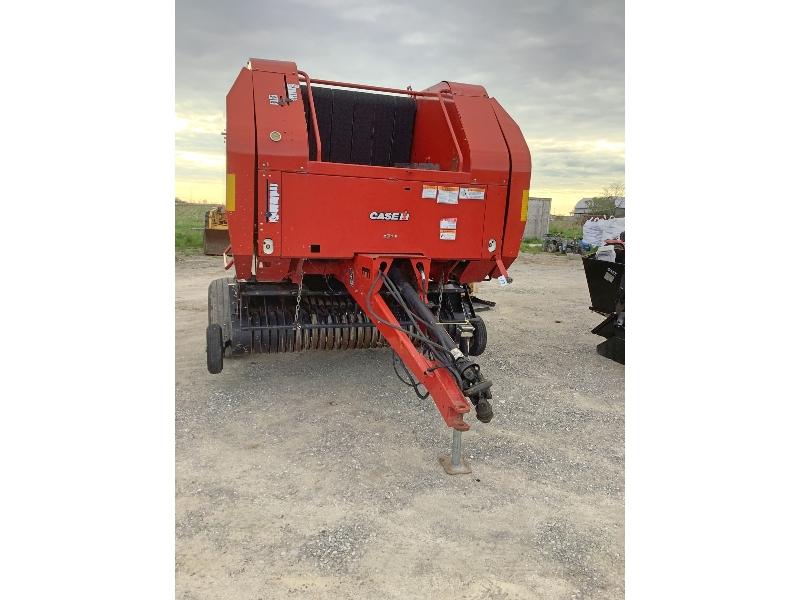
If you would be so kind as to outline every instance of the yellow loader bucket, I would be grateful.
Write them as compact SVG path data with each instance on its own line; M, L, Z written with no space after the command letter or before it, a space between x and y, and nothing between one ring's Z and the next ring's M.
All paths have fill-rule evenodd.
M205 228L203 235L203 250L205 255L220 256L222 255L224 250L230 245L228 229L211 229Z
M205 216L205 225L203 237L203 246L204 254L209 255L221 256L230 243L229 238L227 218L227 214L223 207L220 206L207 212Z

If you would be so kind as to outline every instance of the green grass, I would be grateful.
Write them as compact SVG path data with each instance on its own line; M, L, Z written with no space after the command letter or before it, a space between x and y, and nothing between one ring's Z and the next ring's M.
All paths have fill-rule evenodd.
M175 244L176 250L185 253L193 253L201 251L203 246L203 233L205 213L213 207L212 205L191 204L175 204Z
M581 227L573 226L568 226L558 225L551 222L549 229L549 234L570 239L581 239L583 236L583 231Z
M542 241L537 238L527 238L522 241L520 248L521 251L530 254L537 254L542 252Z

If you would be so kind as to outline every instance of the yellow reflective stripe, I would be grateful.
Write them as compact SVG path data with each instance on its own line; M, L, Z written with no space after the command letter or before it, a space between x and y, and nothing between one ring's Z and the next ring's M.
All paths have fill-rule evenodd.
M235 174L228 172L226 180L226 210L230 212L235 211Z
M522 193L521 219L522 222L527 221L528 210L529 196L529 190L525 189Z

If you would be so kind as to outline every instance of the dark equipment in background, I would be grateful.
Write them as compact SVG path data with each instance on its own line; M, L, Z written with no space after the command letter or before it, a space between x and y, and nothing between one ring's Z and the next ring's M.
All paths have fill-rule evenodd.
M625 309L624 290L625 268L625 240L610 240L605 243L614 246L616 257L614 262L598 259L593 256L584 256L582 259L591 301L590 309L607 317L591 332L607 339L596 347L600 355L625 365Z
M581 240L576 238L567 238L552 234L546 234L543 239L542 244L542 249L544 252L565 254L569 253L582 254L581 244Z

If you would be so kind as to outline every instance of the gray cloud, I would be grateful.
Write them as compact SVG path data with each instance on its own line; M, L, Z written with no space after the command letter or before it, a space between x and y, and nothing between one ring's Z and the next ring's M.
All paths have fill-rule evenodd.
M604 139L620 144L624 141L624 4L622 0L565 0L428 2L408 0L401 3L356 0L236 1L177 0L176 7L176 97L179 115L216 115L223 122L225 96L239 70L250 56L292 60L313 76L396 87L425 88L443 79L483 84L520 125L530 144L535 166L533 196L539 181L569 182L570 189L601 186L624 175L624 155L621 151L593 156L584 142ZM175 141L178 150L203 152L222 149L219 131L187 134L179 132ZM574 157L554 161L553 154L570 154L570 143L574 142ZM538 140L559 140L559 153L550 142L540 147Z

